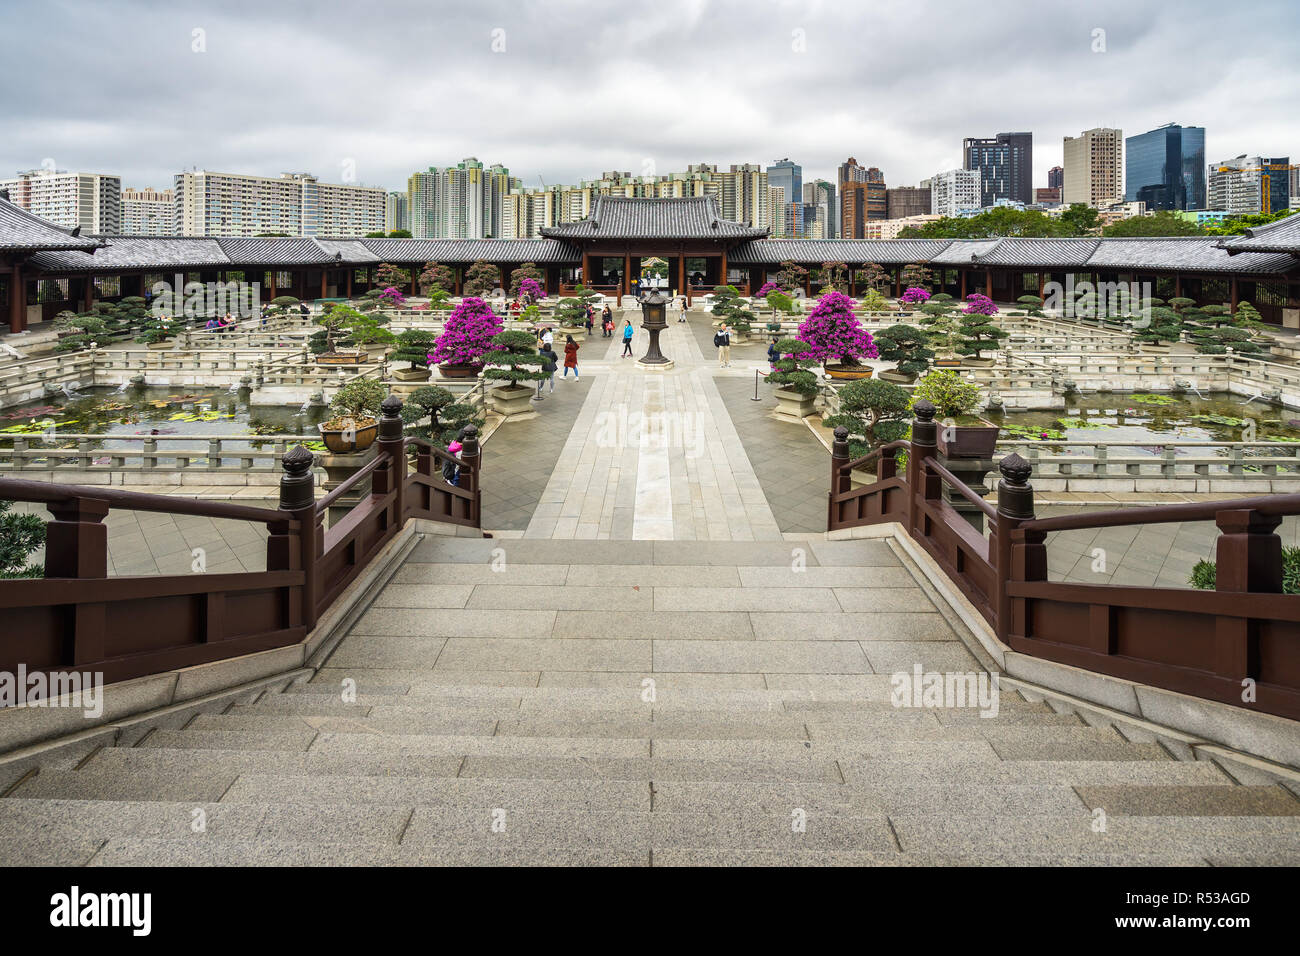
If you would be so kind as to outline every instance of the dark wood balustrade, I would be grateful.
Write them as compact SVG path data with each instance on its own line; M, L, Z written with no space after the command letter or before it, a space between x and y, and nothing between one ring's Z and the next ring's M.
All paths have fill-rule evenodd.
M831 531L883 523L898 522L988 622L1003 643L1018 652L1111 676L1300 720L1300 596L1283 594L1281 538L1274 532L1284 516L1300 515L1300 494L1146 507L1035 518L1030 464L1014 453L1001 459L996 508L963 483L938 455L933 405L917 402L911 440L888 444L859 459L849 461L847 431L837 428L832 450L831 489L828 496L828 527ZM1204 590L1049 582L1046 537L1055 531L1214 520L1220 532L1216 545L1216 590ZM989 522L987 537L949 501L955 494ZM851 472L877 461L876 481L852 488ZM906 476L897 475L897 453L907 454Z
M47 524L45 578L0 580L0 615L4 621L0 650L0 670L101 672L104 682L119 681L297 643L396 535L408 519L425 519L472 528L481 528L480 455L477 429L468 429L459 458L421 440L402 436L401 400L391 395L383 404L376 457L328 495L316 500L312 453L298 445L284 455L279 507L275 510L94 487L0 478L0 500L44 503L52 516ZM107 515L113 509L260 522L268 528L266 572L107 577ZM330 505L369 478L372 491L326 531L323 524ZM450 461L460 468L459 484L452 486L441 477L441 464Z

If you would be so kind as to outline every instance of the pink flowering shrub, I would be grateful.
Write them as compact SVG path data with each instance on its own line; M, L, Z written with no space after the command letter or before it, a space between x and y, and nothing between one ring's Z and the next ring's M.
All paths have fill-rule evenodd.
M386 307L399 308L405 305L406 299L404 295L395 287L390 286L384 289L378 297L381 303Z
M901 302L911 305L916 305L923 304L931 298L931 293L923 287L908 287L901 297Z
M469 295L450 314L441 333L434 343L433 360L439 363L460 364L480 364L484 355L494 350L491 339L504 329L499 317L482 298Z
M978 293L974 293L967 296L968 306L962 311L966 314L993 315L998 314L998 310L995 304L985 295Z
M522 296L531 295L536 299L541 299L545 298L545 291L542 286L537 280L527 277L521 280L519 294Z
M802 355L824 363L834 360L846 365L859 364L858 358L878 358L878 350L870 334L853 313L853 300L843 293L830 292L821 296L813 310L799 327L797 338L812 347Z
M770 293L775 292L780 293L784 291L779 283L768 281L760 287L755 295L756 298L764 298Z

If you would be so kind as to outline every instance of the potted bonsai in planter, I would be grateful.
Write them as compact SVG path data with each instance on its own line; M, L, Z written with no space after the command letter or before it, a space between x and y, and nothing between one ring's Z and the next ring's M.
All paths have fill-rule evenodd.
M952 313L952 297L946 293L932 295L921 309L925 316L921 323L926 326L931 341L936 347L936 356L932 364L940 368L949 368L960 367L961 361L956 352L956 343L960 330L960 323Z
M401 413L404 423L426 432L429 438L440 443L444 448L464 425L473 424L481 428L484 421L477 407L469 404L456 402L452 392L440 386L423 386L418 388L407 398ZM428 424L422 424L427 418Z
M872 368L857 361L862 358L878 358L878 351L871 335L853 313L853 300L840 292L829 292L819 299L816 306L800 326L797 338L811 346L805 357L822 362L827 375L834 379L849 380L872 377Z
M967 357L964 364L985 367L993 366L995 359L982 357L983 350L996 350L1001 340L1007 338L1009 333L993 324L993 317L998 311L996 306L986 295L975 293L967 297L968 304L963 313L959 328L959 337L955 347L957 352Z
M812 347L799 339L787 338L776 342L776 348L780 356L773 364L773 370L765 377L764 381L779 386L773 391L778 403L776 412L778 416L798 421L814 413L813 404L819 389L816 373L812 371L818 364L816 359L808 356Z
M493 338L503 330L501 319L484 300L476 296L467 296L450 314L434 344L433 358L439 365L440 374L445 378L473 378L482 371L486 355L494 349Z
M430 332L422 329L407 329L397 336L397 347L390 356L393 361L404 361L410 363L408 369L394 369L392 375L400 381L427 381L431 376L430 363L436 337Z
M341 387L330 403L331 418L319 424L318 429L327 448L335 454L351 454L367 450L377 437L377 418L381 404L388 394L386 386L377 380L357 378Z
M450 296L455 287L455 273L453 268L436 262L429 262L421 272L418 278L418 286L422 294L432 299L434 291L440 291Z
M850 440L850 458L857 458L867 454L872 448L902 438L908 432L909 393L898 385L879 380L863 380L850 383L838 391L839 409L837 414L824 417L823 424L830 428L844 427L848 429Z
M900 323L882 329L875 337L881 359L896 362L896 369L881 371L879 377L889 382L900 383L911 383L928 369L935 354L929 346L929 338L921 329Z
M309 337L308 347L316 356L317 363L323 365L358 365L363 363L368 356L364 350L344 348L356 343L350 332L355 320L366 318L363 314L352 308L329 302L314 321L321 329Z
M941 418L942 426L936 430L938 450L947 457L992 459L1000 429L997 425L974 414L980 406L980 390L978 384L964 381L954 370L934 369L919 382L912 394L912 403L925 399L935 406L937 416Z
M494 349L482 357L487 367L483 371L484 378L506 383L493 390L492 397L496 410L506 416L518 416L532 411L533 388L518 383L542 380L549 374L541 370L546 361L537 352L536 340L531 334L521 331L503 331L491 338Z
M171 317L150 315L145 321L143 330L136 340L147 345L151 349L166 349L172 347L171 337L174 333L177 323Z

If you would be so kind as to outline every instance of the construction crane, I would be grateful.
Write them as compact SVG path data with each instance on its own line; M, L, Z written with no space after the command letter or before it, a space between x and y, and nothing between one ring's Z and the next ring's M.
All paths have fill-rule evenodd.
M1269 164L1265 166L1242 167L1223 165L1217 166L1217 171L1221 173L1235 172L1240 173L1261 173L1261 213L1268 216L1272 213L1271 202L1270 172L1289 172L1300 167L1296 164Z

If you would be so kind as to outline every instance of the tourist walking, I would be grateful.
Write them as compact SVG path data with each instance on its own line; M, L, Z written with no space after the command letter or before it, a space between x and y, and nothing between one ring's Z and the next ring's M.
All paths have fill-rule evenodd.
M714 343L718 350L719 367L730 367L730 357L731 335L727 325L724 321L714 338Z
M576 382L579 377L577 365L577 353L580 347L578 343L569 334L564 349L565 352L563 377L567 379L569 370L572 369L574 373L574 378Z
M444 478L449 484L454 486L458 485L460 470L459 464L453 460L445 460L443 466L442 473ZM458 456L463 449L463 443L468 426L460 429L453 441L449 443L447 451L453 456Z
M553 347L553 333L551 327L547 326L543 328L542 335L542 343L548 347Z
M628 357L632 356L632 342L634 334L634 329L630 320L625 320L625 325L622 333L624 349L621 357Z
M545 360L541 370L547 377L537 381L537 392L533 399L538 401L543 400L543 386L549 382L550 392L554 392L554 374L558 367L557 362L558 357L550 345L544 343L539 351L539 355Z
M590 305L585 306L585 324L586 332L589 337L592 332L594 323L594 311Z
M678 300L679 312L679 322L684 323L687 321L686 315L688 308L687 300L685 295L681 295Z
M612 337L614 326L612 312L607 304L602 308L601 319L602 323L603 337Z

